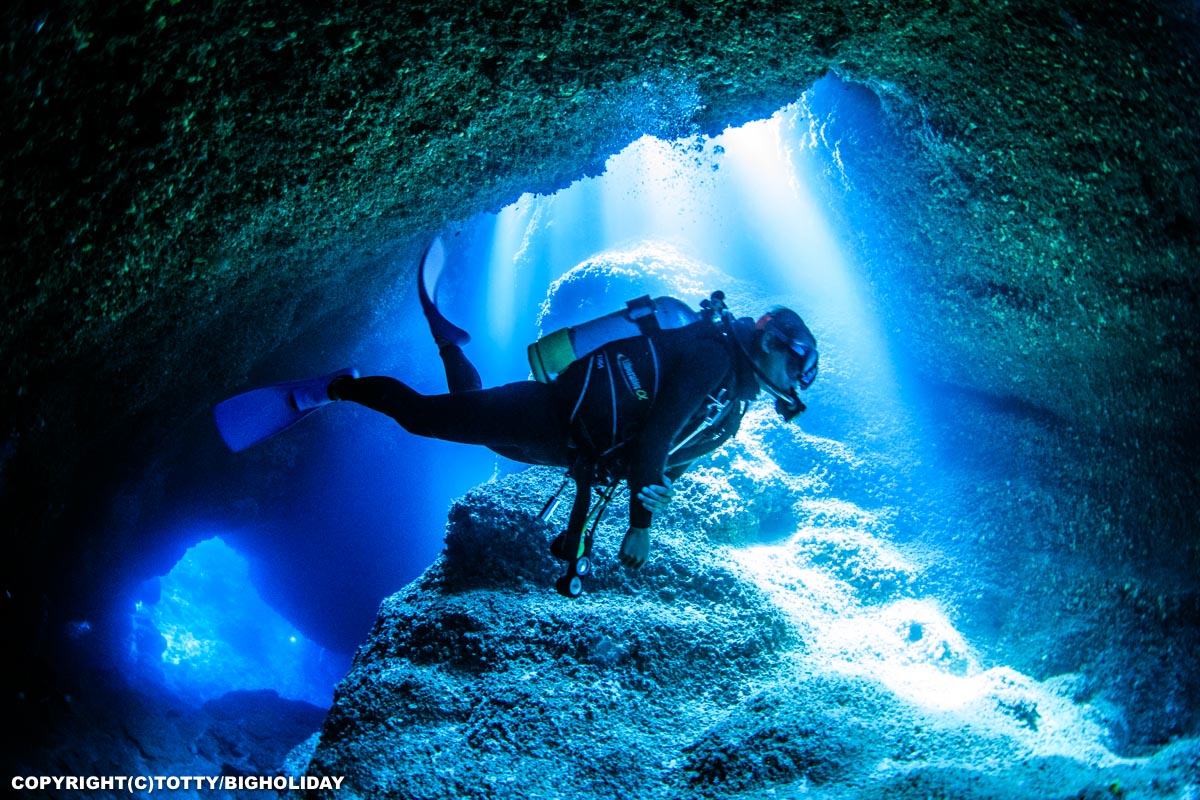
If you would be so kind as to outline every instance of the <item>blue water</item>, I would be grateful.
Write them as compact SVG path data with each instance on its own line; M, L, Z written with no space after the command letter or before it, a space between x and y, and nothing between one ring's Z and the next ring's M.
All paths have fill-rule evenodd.
M437 298L445 314L475 336L466 350L488 386L528 378L525 347L544 333L538 315L551 285L573 267L602 253L650 250L707 267L691 293L679 296L693 305L718 288L745 304L734 313L755 317L775 302L789 305L806 318L822 347L822 377L808 394L804 429L817 435L845 438L851 411L858 427L910 438L902 371L853 259L867 218L884 225L886 210L865 204L859 218L832 218L830 199L844 201L846 157L854 148L890 146L883 115L875 96L830 77L818 83L797 105L718 137L674 142L644 138L610 160L604 175L577 182L553 196L526 196L498 212L453 225L442 231L449 257ZM418 576L439 555L448 506L457 497L489 477L522 468L480 449L406 435L392 420L351 404L338 404L288 433L297 448L283 506L274 505L258 528L249 531L208 519L196 545L162 581L157 598L136 608L133 656L144 673L199 702L241 688L275 688L284 696L325 705L354 648L366 638L380 600ZM378 299L374 322L354 346L354 365L366 374L394 374L425 393L445 391L443 371L409 284ZM596 300L597 315L622 305L624 285Z

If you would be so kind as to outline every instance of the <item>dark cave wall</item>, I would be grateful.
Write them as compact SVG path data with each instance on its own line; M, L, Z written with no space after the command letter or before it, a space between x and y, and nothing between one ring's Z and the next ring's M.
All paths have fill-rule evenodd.
M1196 437L1195 335L1200 145L1195 66L1197 9L1178 6L995 3L961 16L931 9L903 33L902 63L889 79L878 65L896 63L896 51L880 52L877 39L839 60L867 81L894 115L915 104L921 111L921 125L901 124L911 155L899 181L895 154L857 152L856 205L867 195L893 218L889 244L866 257L890 295L879 303L926 381L982 394L1004 416L1040 417L1049 429L1044 436L1016 439L1006 447L1080 500L1080 516L1058 527L1100 561L1172 563L1200 567L1200 551L1193 535L1200 505L1194 456L1185 444Z
M1131 552L1153 527L1162 551L1195 564L1196 478L1184 436L1194 432L1197 209L1196 11L1179 4L894 2L426 3L400 10L392 3L359 2L328 10L288 4L183 2L14 4L5 11L3 159L0 174L4 381L3 503L14 549L5 566L6 620L28 634L77 610L64 597L90 598L128 556L140 553L137 573L166 568L185 543L153 540L160 504L213 501L219 488L270 481L225 459L209 429L206 411L232 387L317 365L295 342L316 343L331 363L374 299L414 258L427 231L601 169L604 157L646 132L667 136L717 132L790 103L830 68L878 93L914 159L907 180L858 184L908 211L892 230L899 259L872 258L869 268L896 290L880 301L911 343L909 354L928 378L1045 410L1071 426L1064 458L1090 456L1078 489L1160 512L1166 526L1117 521L1103 546ZM180 466L214 474L212 497L192 497L173 483Z

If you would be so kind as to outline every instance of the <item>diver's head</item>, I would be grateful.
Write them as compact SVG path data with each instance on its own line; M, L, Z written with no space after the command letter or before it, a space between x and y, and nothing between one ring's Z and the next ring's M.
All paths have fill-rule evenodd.
M804 408L796 393L808 388L816 378L818 367L818 352L815 338L797 313L784 307L774 307L756 322L753 352L760 384L778 399L777 407L788 420Z

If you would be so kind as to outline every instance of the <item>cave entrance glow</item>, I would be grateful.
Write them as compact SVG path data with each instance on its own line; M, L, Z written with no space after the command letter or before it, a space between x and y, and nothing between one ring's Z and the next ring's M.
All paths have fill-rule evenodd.
M878 99L831 76L821 81L796 105L713 138L666 142L645 136L609 160L604 175L580 181L550 197L526 195L510 207L468 223L451 246L449 273L459 278L444 310L481 335L469 352L484 363L492 383L525 378L524 345L552 329L617 310L626 299L661 288L693 304L717 288L749 304L731 307L740 316L756 316L775 302L793 307L807 320L821 345L821 377L808 394L803 435L881 452L897 462L917 463L911 453L923 446L897 352L874 305L887 286L868 285L856 260L866 255L861 244L890 222L870 215L887 203L860 203L850 169L855 146L886 149L889 140ZM802 538L849 537L855 541L835 547L846 552L868 551L899 574L919 575L885 534L799 526L785 542L740 548L736 556L746 574L784 610L811 646L810 668L867 677L909 703L1006 735L1028 736L1047 754L1087 751L1106 758L1100 728L1085 721L1078 708L1031 678L1007 667L985 667L933 597L908 597L885 603L866 590L792 556ZM552 324L537 325L548 287L567 279L589 262L599 262L604 294L574 298ZM610 283L625 292L645 279L646 287L626 297L610 293ZM871 518L873 509L857 508L856 516ZM667 264L660 273L646 265Z
M819 81L797 104L712 138L701 137L670 142L645 136L608 160L604 174L581 180L551 196L526 195L499 212L475 218L448 238L449 258L442 310L476 334L468 355L482 366L486 385L526 378L525 346L546 332L537 319L548 288L572 268L610 252L642 248L652 261L652 250L665 248L713 270L681 291L679 298L695 305L713 289L723 289L730 298L754 298L730 309L740 316L759 316L771 303L791 306L808 320L821 345L823 375L839 374L887 405L902 393L892 351L854 259L863 230L847 230L847 221L836 218L829 198L847 185L842 156L842 135L874 137L874 132L835 130L829 108L858 101L875 105L855 118L855 125L883 125L877 102L867 89L853 89L833 75ZM614 308L595 306L579 319L554 320L570 324L620 307L628 297L608 297ZM821 380L810 394L822 394L829 381ZM813 403L813 419L823 414Z
M548 288L578 265L599 255L621 253L633 264L661 258L701 266L689 280L675 273L664 287L647 286L625 296L620 286L587 316L603 314L643 293L667 293L695 305L715 288L724 290L736 315L757 316L773 303L791 306L808 320L822 347L821 377L809 393L805 430L843 441L852 425L865 430L903 429L897 374L884 332L854 261L854 232L832 213L826 194L843 186L842 141L816 109L846 88L833 77L818 82L799 104L714 138L667 142L645 137L608 161L606 174L582 180L552 196L526 196L495 214L482 215L443 232L448 258L437 300L448 317L474 334L466 350L488 386L527 378L526 346L551 327L577 320L540 319ZM297 624L327 645L348 654L367 633L381 600L419 576L441 553L447 510L457 497L500 472L520 468L481 449L399 434L391 420L363 409L341 407L313 418L306 447L321 457L301 460L288 475L294 502L278 522L287 535L294 572L285 580L258 584L263 595L281 596ZM404 286L379 302L376 329L359 343L354 364L373 373L397 375L423 393L446 391L442 365L426 329L408 276ZM232 620L235 610L200 595L226 595L262 605L249 578L236 589L193 579L198 594L169 608L161 602L154 630L172 639L162 671L202 685L204 669L224 671L223 660L205 660L186 632L199 642L230 642L212 628L217 619ZM278 642L251 655L232 651L228 662L247 675L278 667L278 679L261 683L291 697L314 697L284 690L296 667L274 659L296 643L268 618L265 606L262 615L239 616L258 642ZM322 693L325 697L341 674L329 673ZM212 678L231 690L231 673ZM204 622L182 622L185 612ZM319 651L304 662L321 664ZM868 125L882 123L864 112Z
M821 347L821 376L806 396L805 430L839 441L879 430L900 438L910 422L895 358L872 299L879 289L865 284L857 262L863 229L851 230L835 209L847 204L846 154L864 139L874 148L888 147L879 100L868 90L830 76L821 80L796 104L721 135L670 142L644 136L610 159L604 174L580 180L551 196L526 195L496 213L481 215L442 231L448 256L436 296L444 315L473 334L465 350L488 387L528 378L527 346L551 329L582 320L542 315L549 288L580 264L615 253L634 266L663 260L701 266L689 277L676 270L663 284L634 286L634 277L580 312L587 318L613 311L640 294L671 294L694 306L716 288L725 291L735 315L756 317L774 303L792 307L808 321ZM369 412L340 408L319 421L330 430L321 464L303 479L305 500L329 519L363 517L356 534L391 555L402 547L414 569L397 576L393 591L417 576L441 552L446 510L457 497L496 474L521 468L483 450L397 434L391 421ZM396 375L424 394L446 391L444 372L418 306L409 269L402 284L378 305L378 324L359 346L355 362L371 371ZM358 468L365 447L371 447L369 474ZM332 436L337 425L352 426L355 435ZM396 538L397 520L403 524L404 538Z
M261 599L253 584L247 560L216 535L191 547L169 573L158 580L157 601L140 601L134 613L134 658L148 675L172 689L177 694L200 704L234 690L273 689L281 696L327 707L332 700L332 688L348 666L348 659L317 646Z

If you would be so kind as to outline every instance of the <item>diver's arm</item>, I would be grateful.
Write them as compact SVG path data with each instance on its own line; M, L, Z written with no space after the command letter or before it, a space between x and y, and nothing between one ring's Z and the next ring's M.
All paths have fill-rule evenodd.
M672 467L669 467L664 474L673 482L679 479L687 470L692 465L693 461L689 461Z
M716 433L698 443L683 447L670 455L670 464L666 471L666 476L674 482L698 461L718 449L737 433L747 407L746 401L735 401L739 404L725 417L715 429Z
M648 507L639 497L647 487L662 487L669 490L670 482L666 477L669 450L708 395L716 390L726 374L728 357L719 343L701 341L686 354L673 359L671 369L663 374L660 390L637 438L632 442L628 480L630 492L630 528L650 528L654 509Z

